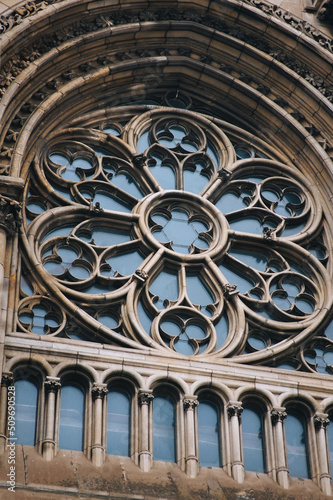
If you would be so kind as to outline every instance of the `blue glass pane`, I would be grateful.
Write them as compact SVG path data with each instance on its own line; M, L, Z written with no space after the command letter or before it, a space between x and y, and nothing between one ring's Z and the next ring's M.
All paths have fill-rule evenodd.
M155 160L156 164L149 167L151 172L162 188L166 190L171 190L176 189L176 178L174 168L165 161L164 161L159 157L153 154L152 158Z
M15 429L15 436L17 439L16 444L35 446L36 421L38 390L36 386L32 382L25 380L20 380L15 382L15 410L16 414Z
M289 414L285 421L285 425L287 448L289 471L291 476L302 478L309 478L309 472L307 458L307 451L306 432L305 427L301 421L296 417Z
M114 175L110 181L112 184L126 192L131 195L139 199L141 199L144 195L144 194L139 187L136 182L129 174L125 173L121 173Z
M112 210L124 212L131 212L131 207L125 202L117 198L110 193L103 192L99 191L95 195L93 199L93 204L99 203L102 208L108 210ZM91 198L91 192L84 192L83 189L80 194L90 200Z
M30 283L24 275L22 273L21 278L21 288L22 292L26 294L27 295L32 295L33 293L33 289Z
M178 299L179 292L178 283L178 277L177 273L170 272L166 271L162 271L156 278L153 282L150 288L150 292L158 297L158 299L155 303L156 307L163 309L165 308L164 301L167 300L174 301Z
M261 417L254 411L245 407L242 414L243 441L244 461L245 469L251 471L262 473L265 472L263 444L262 427Z
M103 128L103 131L107 133L115 136L119 136L120 134L120 133L119 129L115 126L112 125L108 125Z
M57 185L56 186L53 182L52 185L55 191L65 198L69 200L73 200L73 198L69 190L69 188L65 188L61 186Z
M32 212L34 214L40 214L44 212L46 208L41 203L33 202L29 202L28 200L27 207L31 213Z
M166 147L172 149L176 148L178 144L187 152L194 152L198 150L198 147L195 142L187 138L187 134L185 130L182 126L170 126L169 129L169 134L167 135L160 134L159 142Z
M226 315L224 314L217 324L216 323L215 327L217 338L217 342L216 349L220 349L224 344L227 338L229 329L229 323Z
M138 317L141 324L146 333L149 335L151 334L151 327L152 321L148 314L147 314L146 310L143 305L141 299L138 303L137 308Z
M129 456L130 454L130 401L128 396L122 392L114 391L109 391L107 398L107 453L112 455Z
M80 239L87 242L91 242L93 240L94 244L98 246L113 246L130 241L131 237L129 231L123 231L115 229L102 226L98 227L99 226L89 229L89 235L83 233L78 235Z
M98 320L104 325L111 329L115 329L118 325L118 321L113 317L109 315L105 314L102 314L98 316Z
M233 192L227 192L216 202L216 206L221 212L225 214L236 211L237 210L244 209L247 205L243 198L237 194Z
M229 253L232 256L241 261L247 265L261 271L265 272L267 265L267 257L259 251L254 252L250 250L246 251L237 250L232 248Z
M141 135L137 143L137 149L139 153L143 153L149 146L149 130L148 130Z
M187 289L187 293L189 298L193 304L197 305L201 305L203 309L202 312L210 316L212 314L207 310L207 306L214 303L215 301L214 297L202 280L198 276L188 275L186 277Z
M249 233L258 234L262 234L263 228L263 226L260 220L254 217L245 217L242 219L235 220L233 221L229 221L230 228L235 231L239 231ZM272 227L269 223L265 221L265 226Z
M207 146L207 153L213 162L216 168L218 168L219 164L219 157L215 148L211 143L212 142L208 141Z
M248 338L248 342L253 349L258 350L265 349L267 346L265 341L261 338L253 336L252 336Z
M83 450L83 437L84 415L84 392L77 386L68 385L61 388L61 394L60 416L59 433L59 448L62 449L81 451Z
M237 271L232 270L224 265L220 265L219 268L222 273L228 282L232 285L236 284L237 285L237 289L243 294L250 290L253 286L254 286L252 281L248 278L244 276L246 275L237 270Z
M305 314L310 314L312 313L314 309L313 304L312 304L308 301L304 299L299 298L295 300L295 303L298 309Z
M174 343L174 347L177 352L184 355L190 356L194 354L195 350L194 346L190 344L188 339L186 335L181 335L178 340Z
M116 272L124 276L127 276L133 273L142 263L144 259L141 254L137 251L126 251L128 252L119 253L106 260L112 269L107 270L101 270L101 274L106 277L113 277Z
M69 164L69 160L63 155L59 153L53 153L55 154L51 154L49 157L50 160L57 165L62 166L68 166Z
M153 456L154 460L158 460L175 462L176 458L175 443L175 411L174 404L167 397L155 396L153 400Z
M183 209L173 209L171 212L171 219L166 218L163 214L155 213L152 218L154 222L158 223L160 227L155 227L154 236L159 242L164 243L171 242L172 249L181 253L190 253L193 245L201 249L205 249L209 247L208 243L200 235L200 234L208 231L208 227L204 223L197 221L189 221L189 216Z
M236 146L235 149L236 154L238 159L245 159L254 157L254 152L252 149L245 146Z
M197 194L199 194L206 186L209 181L209 177L207 177L207 174L202 174L203 166L198 162L197 162L195 171L186 169L183 174L184 184L184 190Z
M286 225L285 229L283 230L282 237L291 236L299 233L304 229L306 222L300 222L299 224L295 225Z
M72 225L64 225L54 229L47 233L46 237L45 235L42 241L44 241L52 237L63 236L68 236L74 228L76 226Z
M200 402L198 409L199 458L200 464L201 466L212 467L221 467L221 458L219 440L219 419L217 410L214 405L206 402Z

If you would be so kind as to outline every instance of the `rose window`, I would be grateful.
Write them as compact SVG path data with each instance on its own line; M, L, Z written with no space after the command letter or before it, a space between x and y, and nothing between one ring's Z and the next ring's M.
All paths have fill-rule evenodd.
M35 168L26 193L26 225L23 241L27 248L30 261L26 262L18 320L21 331L31 334L58 336L109 343L132 348L160 350L171 356L208 356L233 357L242 362L268 362L281 358L308 338L312 342L303 357L304 363L324 367L330 363L332 355L328 348L314 345L314 333L330 306L330 284L326 277L327 255L322 213L314 189L296 169L270 158L263 143L257 151L251 146L251 155L246 155L246 137L240 139L242 132L225 124L224 128L197 114L177 109L154 110L130 116L126 124L118 114L107 125L97 122L86 127L83 119L80 127L55 132L35 160ZM42 282L42 290L35 285Z

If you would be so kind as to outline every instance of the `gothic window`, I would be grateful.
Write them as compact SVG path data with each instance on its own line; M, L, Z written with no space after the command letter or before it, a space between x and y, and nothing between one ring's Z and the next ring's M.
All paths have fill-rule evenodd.
M288 461L289 473L291 476L303 478L310 478L308 455L307 428L305 418L301 415L288 412L288 416L285 421L285 427Z
M199 455L199 462L201 466L210 467L221 467L220 428L220 418L219 411L216 405L211 400L200 399L198 409L198 433Z
M244 454L244 465L246 470L261 473L266 472L264 450L263 421L261 413L252 407L245 406L242 413L243 450Z
M60 417L59 430L59 448L72 450L83 451L84 422L85 396L82 386L75 384L67 384L62 387L61 392Z
M107 397L107 445L106 452L113 455L128 456L130 455L130 396L125 392L117 390L109 390Z
M326 232L316 190L295 167L276 161L268 145L258 139L256 148L249 144L245 132L218 120L210 121L202 115L186 110L159 108L146 112L144 106L138 106L125 115L118 110L107 123L97 117L94 123L83 117L71 131L61 130L53 132L35 159L33 173L25 193L25 230L23 241L26 250L18 316L20 331L31 334L102 342L144 350L151 349L176 357L232 357L239 362L315 371L320 368L319 356L329 365L332 340L323 332L313 335L331 301L325 276L327 263ZM42 283L48 294L43 293L37 283Z
M158 393L154 396L153 403L153 456L154 460L159 460L172 462L176 462L176 441L175 437L176 431L176 414L175 403L172 397L163 393Z
M18 444L35 446L37 412L38 392L37 386L31 381L22 379L15 382L15 392L16 404L15 408L16 414L15 429L17 441L15 442Z

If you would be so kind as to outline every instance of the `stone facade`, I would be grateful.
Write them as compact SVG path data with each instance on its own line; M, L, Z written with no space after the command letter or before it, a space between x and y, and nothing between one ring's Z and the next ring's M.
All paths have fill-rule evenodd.
M1 402L0 424L1 498L41 498L208 499L323 499L332 496L330 428L333 415L332 252L332 108L333 104L331 2L272 2L249 0L158 2L50 0L38 2L0 1L0 27L0 338ZM25 380L36 389L34 445L13 444L11 431L15 413L14 385ZM83 395L82 426L82 452L62 449L63 388L78 387ZM108 451L110 409L108 399L113 390L129 400L128 457ZM155 459L157 401L165 399L172 408L174 425L174 461ZM200 405L215 409L220 466L202 466ZM246 463L246 410L259 415L264 471L250 471ZM291 462L294 456L286 428L293 417L302 425L308 478L293 477Z

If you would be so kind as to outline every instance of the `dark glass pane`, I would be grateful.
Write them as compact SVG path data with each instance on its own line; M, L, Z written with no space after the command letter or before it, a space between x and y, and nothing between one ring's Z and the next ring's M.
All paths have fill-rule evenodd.
M34 383L26 380L20 380L15 383L15 410L16 414L15 429L15 436L17 439L16 443L18 444L35 446L36 419L38 390Z
M130 452L130 401L127 395L118 391L109 391L107 399L107 453L112 455L129 456Z
M245 469L251 471L262 473L265 472L263 444L262 427L261 417L252 409L244 408L242 415L243 442L244 460Z
M59 448L72 450L83 451L83 438L84 416L84 394L81 388L77 386L68 385L63 387L61 391L60 421L59 428Z
M299 418L289 414L285 421L286 438L289 470L291 476L302 478L309 478L309 473L307 457L307 453L306 430L304 425Z
M174 404L166 397L156 396L153 401L153 458L156 460L175 462L176 458L175 443L175 411Z
M218 412L213 404L206 402L200 402L198 409L198 421L199 443L199 453L200 465L210 467L212 466L217 467L221 467L221 459L219 441L219 423Z

